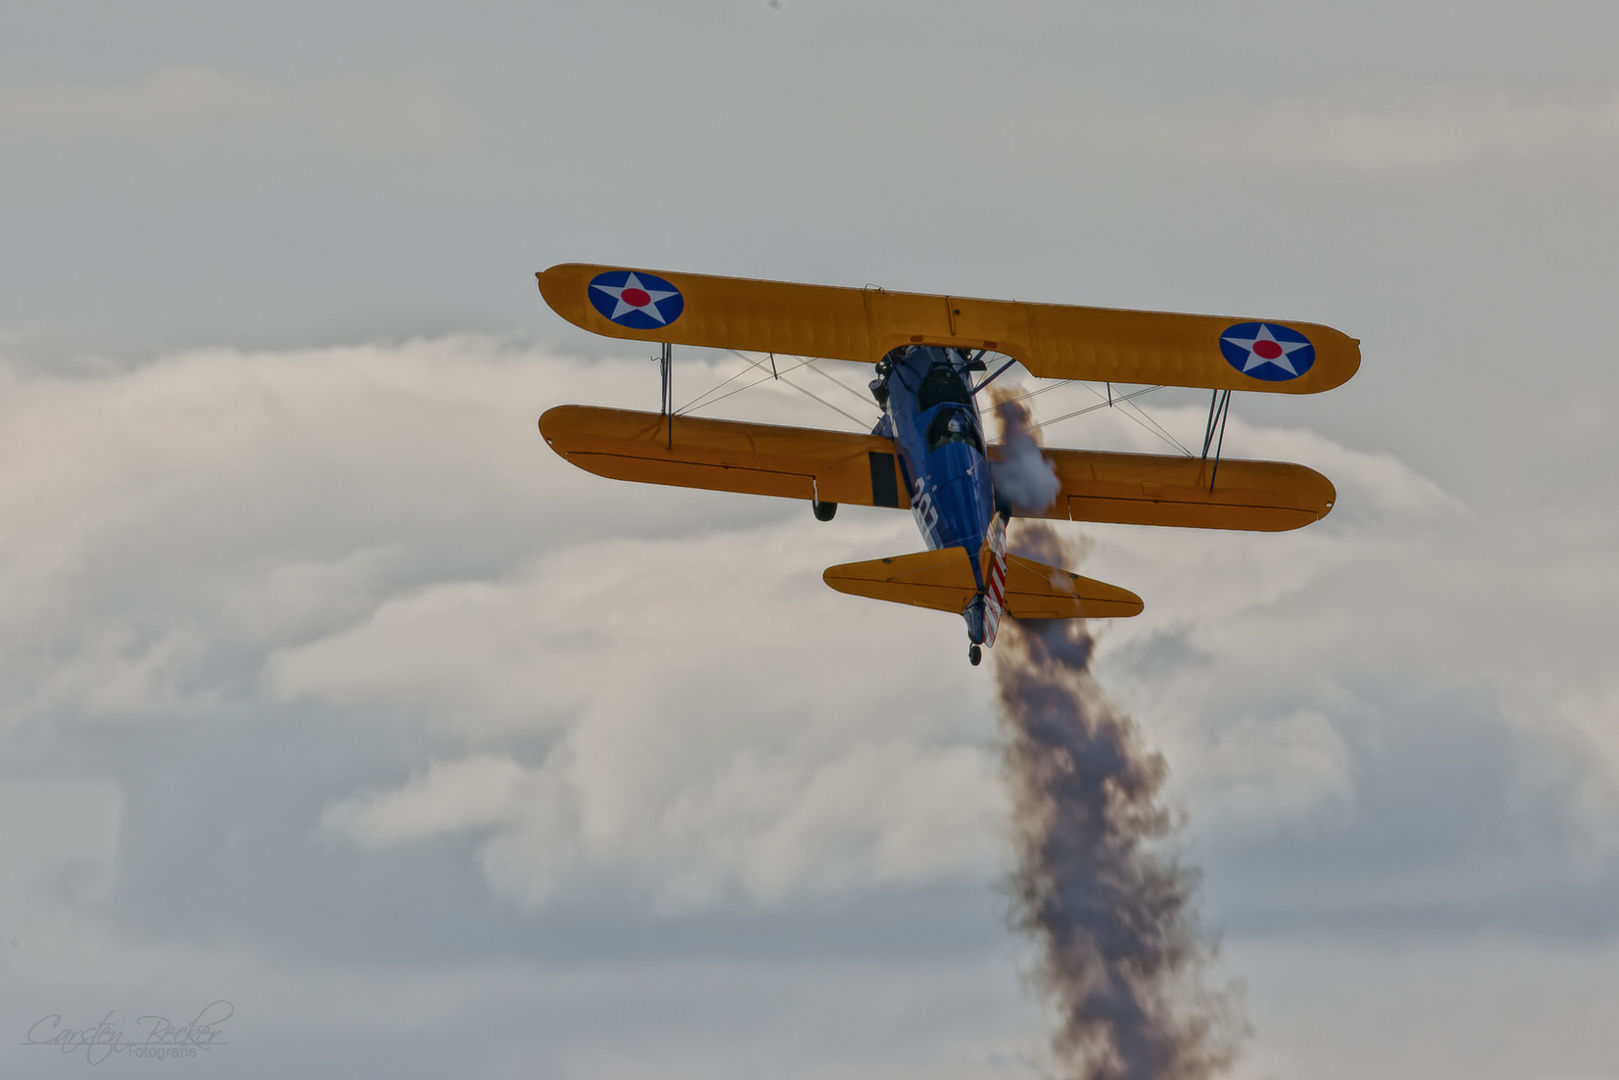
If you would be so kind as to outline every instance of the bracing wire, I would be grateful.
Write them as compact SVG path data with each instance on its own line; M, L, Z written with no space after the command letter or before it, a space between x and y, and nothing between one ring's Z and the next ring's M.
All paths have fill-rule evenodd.
M742 376L748 373L750 369L746 368L740 370L727 379L706 391L677 410L677 414L686 412L696 406L706 398L720 390Z
M736 394L766 382L779 379L779 373L773 372L745 385L713 399L705 401L710 395L754 369L763 370L763 365L754 363L740 354L735 354L745 361L752 364L752 368L746 368L697 397L677 411L677 414L685 414L698 408L708 407ZM787 370L789 373L807 365L808 360L802 360Z
M816 366L811 359L805 358L803 366L831 382L855 397L864 404L871 404L871 400L867 395L860 392Z
M1134 402L1126 402L1129 406L1140 418L1140 422L1144 421L1142 426L1153 432L1180 451L1183 456L1190 458L1195 456L1193 453Z
M1105 401L1070 412L1032 426L1039 427L1046 427L1105 408L1117 405L1134 397L1141 396L1163 387L1153 386L1124 395L1115 396L1111 402ZM1094 388L1085 387L1095 393Z
M1163 388L1162 386L1153 386L1124 395L1117 395L1107 400L1032 426L1042 428L1105 408L1128 405L1130 411L1125 411L1124 415L1152 434L1175 448L1184 456L1192 457L1191 452L1134 403L1133 399ZM1087 384L1082 384L1098 398L1103 394ZM1042 386L1041 390L1051 388Z
M716 397L711 396L752 370L766 372L766 364L733 349L727 351L750 365L676 410L677 415L687 414L699 408L705 408L767 381L781 381L800 393L857 424L868 426L867 422L784 376L805 367L865 403L865 396L815 365L814 358L801 357L793 366L781 371L772 370L758 379ZM1042 429L1104 408L1128 406L1125 416L1187 457L1196 456L1135 403L1133 399L1163 388L1152 386L1115 397L1031 426ZM1069 383L1065 380L1049 383L1010 400L1021 402ZM1100 398L1102 394L1089 384L1081 383L1094 395Z
M704 406L715 404L719 401L765 381L769 378L774 378L859 425L868 429L872 423L850 413L780 374L780 372L756 381L713 400L706 402ZM757 361L736 350L727 350L754 368L763 371L767 370L765 363L761 361ZM818 370L812 367L812 358L802 358L801 362L788 370L790 372L807 366L814 370ZM826 375L826 377L849 390L847 385Z
M1068 381L1054 381L1011 399L1009 400L1014 403L1024 401L1061 386L1068 385Z

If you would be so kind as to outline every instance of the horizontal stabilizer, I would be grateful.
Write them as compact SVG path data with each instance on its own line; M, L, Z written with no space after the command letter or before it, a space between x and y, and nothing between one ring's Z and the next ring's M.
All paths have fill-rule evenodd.
M1218 462L1196 458L1043 448L1042 455L1052 463L1062 487L1051 506L1041 513L1018 507L1021 516L1115 523L1261 531L1285 531L1309 524L1329 514L1337 493L1328 478L1300 464L1226 459ZM1001 446L990 446L993 478Z
M840 592L961 614L978 593L977 581L966 548L953 547L908 555L832 566L822 574L827 584ZM1004 607L1006 614L1021 619L1128 617L1142 612L1142 600L1127 590L1014 555L1007 556Z
M617 479L759 495L770 495L842 504L910 508L910 501L898 473L893 442L890 438L833 431L680 416L672 418L654 413L574 405L552 407L539 420L540 431L553 450L573 464L599 475Z
M1355 374L1360 364L1359 342L1334 329L1307 322L1168 313L895 292L874 287L850 288L581 264L561 264L537 274L540 293L551 308L573 324L597 334L644 341L875 362L897 346L917 344L992 350L1014 357L1037 377L1289 393L1318 393L1342 384Z

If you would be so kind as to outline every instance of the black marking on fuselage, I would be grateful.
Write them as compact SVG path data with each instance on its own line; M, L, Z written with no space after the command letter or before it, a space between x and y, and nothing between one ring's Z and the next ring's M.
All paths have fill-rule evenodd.
M872 490L872 501L874 506L893 508L900 508L898 487L895 464L895 456L891 453L872 451L868 453Z

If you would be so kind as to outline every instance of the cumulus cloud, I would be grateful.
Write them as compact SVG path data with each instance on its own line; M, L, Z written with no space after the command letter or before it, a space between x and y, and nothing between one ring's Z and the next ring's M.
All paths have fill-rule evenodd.
M0 410L0 438L15 458L40 464L0 480L9 514L0 532L14 602L0 618L13 724L81 720L155 726L264 706L392 718L402 735L438 749L410 778L331 791L318 830L363 852L481 829L479 864L496 894L526 909L543 903L566 874L634 872L653 908L689 910L733 903L768 905L994 874L994 754L973 726L973 692L965 672L929 678L930 642L948 629L896 608L833 632L848 601L819 583L824 564L912 543L904 514L851 513L830 531L797 508L695 493L613 485L568 468L539 439L534 418L560 395L603 401L644 371L515 353L488 339L454 340L286 354L190 353L132 372L74 381L14 372ZM686 378L723 378L746 366L732 356L684 365ZM765 414L803 415L772 385L757 402ZM599 505L587 514L570 490Z
M511 759L482 755L448 763L432 762L425 772L394 789L368 792L329 805L321 814L321 828L329 835L366 846L381 847L473 829L483 829L509 821L515 815L530 774Z
M823 526L800 505L612 483L570 468L542 445L534 418L559 399L634 403L650 372L640 360L586 363L472 337L297 352L191 351L139 369L65 378L13 369L0 396L0 452L29 466L0 473L0 651L6 736L88 794L11 793L36 809L73 805L55 862L9 847L0 858L31 891L12 908L165 926L182 911L322 942L320 920L286 926L273 912L306 910L341 880L358 919L401 895L446 912L428 936L499 913L516 927L578 917L608 901L662 927L723 915L787 920L946 889L984 897L1003 865L1005 809L986 683L959 659L959 625L931 613L841 596L819 582L824 566L915 546L908 516L856 508ZM1586 506L1481 524L1481 516L1401 459L1235 417L1225 453L1303 461L1335 480L1339 504L1322 524L1277 536L1069 525L1091 541L1084 572L1140 592L1145 614L1099 628L1098 676L1169 758L1171 783L1210 874L1216 919L1233 927L1358 925L1389 934L1440 917L1508 927L1533 925L1538 895L1555 888L1603 933L1601 890L1619 857L1619 766L1607 726L1614 686L1567 642L1599 637L1617 585L1589 537L1612 534L1607 510ZM1058 430L1054 443L1159 451L1161 440L1117 409ZM746 414L819 424L818 408L768 384ZM679 373L693 393L746 367L732 356L689 357ZM62 923L30 963L61 965L84 930ZM1168 406L1152 417L1183 440L1201 429L1203 410ZM141 968L108 928L99 962Z
M374 797L357 811L352 800L329 807L325 822L363 843L393 840L412 827L442 831L493 825L493 835L479 847L478 864L494 893L528 910L541 907L559 893L578 895L602 872L630 882L663 915L737 906L750 909L815 905L877 889L917 887L955 880L982 881L996 868L995 823L999 809L992 760L971 747L928 750L902 743L856 744L828 761L801 754L738 751L693 776L667 801L624 805L621 792L589 783L615 762L584 760L572 745L510 781L501 804L476 803L491 819L477 818L438 789L414 781ZM449 767L459 775L482 767L470 758Z
M752 907L947 880L982 880L995 872L997 793L993 751L959 722L941 687L887 682L870 664L852 659L832 681L817 664L804 668L814 618L837 622L839 599L823 594L817 573L829 559L827 541L850 554L888 544L896 523L878 520L837 540L805 529L803 521L728 534L565 547L495 582L444 584L383 605L369 619L332 636L277 652L266 666L267 687L280 696L417 711L479 740L546 733L544 761L530 767L481 756L444 764L386 791L347 797L322 814L326 832L372 847L472 829L493 830L479 848L479 866L497 893L525 907L541 906L572 877L575 894L598 872L630 871L656 909L678 912L739 902ZM911 627L897 624L875 634L857 633L850 644L903 669L924 660ZM476 814L460 796L479 790Z
M1596 881L1612 880L1611 824L1619 788L1605 716L1611 690L1577 643L1607 635L1619 580L1590 542L1614 529L1612 508L1596 504L1547 506L1522 514L1475 510L1392 456L1365 454L1308 431L1250 425L1237 418L1227 430L1226 454L1306 462L1335 481L1339 500L1327 520L1296 533L1263 535L1090 526L1096 542L1085 572L1129 585L1146 599L1144 615L1106 628L1098 661L1101 677L1161 739L1204 843L1245 869L1230 882L1258 924L1295 923L1305 912L1353 909L1369 924L1390 928L1452 918L1538 927L1608 924ZM1094 414L1090 428L1064 431L1066 440L1164 452L1156 436L1114 412ZM1202 420L1202 410L1165 408L1152 415L1184 440ZM1565 890L1565 918L1553 921L1534 898L1551 888Z
M193 352L133 371L73 380L13 372L0 399L0 444L11 459L38 463L0 476L0 575L14 600L0 616L10 724L201 722L248 707L290 717L316 713L397 734L393 764L344 751L303 828L358 863L444 840L465 841L488 894L521 911L611 888L661 913L772 907L994 876L1001 805L984 686L964 665L940 663L960 634L951 620L832 594L818 580L822 567L915 544L906 516L865 510L824 527L793 505L608 482L569 468L542 446L533 419L557 399L611 400L648 373L633 363L582 364L471 337L374 347L283 353ZM1468 723L1492 733L1470 753L1493 776L1473 797L1517 800L1534 827L1475 824L1499 861L1535 842L1604 873L1619 802L1604 716L1613 690L1598 674L1535 645L1533 677L1519 677L1520 640L1488 629L1504 609L1538 641L1568 617L1571 589L1600 598L1615 586L1570 529L1564 561L1518 559L1524 544L1548 542L1521 522L1485 531L1458 500L1393 456L1348 448L1315 432L1251 424L1238 416L1227 429L1226 453L1305 461L1338 484L1338 506L1325 522L1294 534L1256 535L1093 526L1087 572L1141 592L1147 613L1104 628L1098 670L1169 754L1173 780L1206 841L1241 858L1281 839L1299 843L1370 827L1363 785L1403 762L1392 749L1417 730L1465 739ZM1094 414L1063 441L1161 451L1158 436L1117 409ZM1411 703L1458 685L1479 693L1490 712L1414 718ZM768 383L752 412L817 424L816 409ZM735 357L706 356L681 368L693 390L746 369ZM1170 432L1199 430L1201 409L1153 410Z

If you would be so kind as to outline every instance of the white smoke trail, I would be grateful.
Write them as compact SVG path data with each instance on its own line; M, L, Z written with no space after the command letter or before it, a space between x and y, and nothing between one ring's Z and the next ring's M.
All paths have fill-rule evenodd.
M1039 515L1051 506L1061 488L1054 466L1041 452L1039 441L1029 423L1029 411L1020 403L1011 399L1010 393L997 393L994 400L994 410L1001 430L1002 450L992 472L997 496L1009 503L1015 514Z

